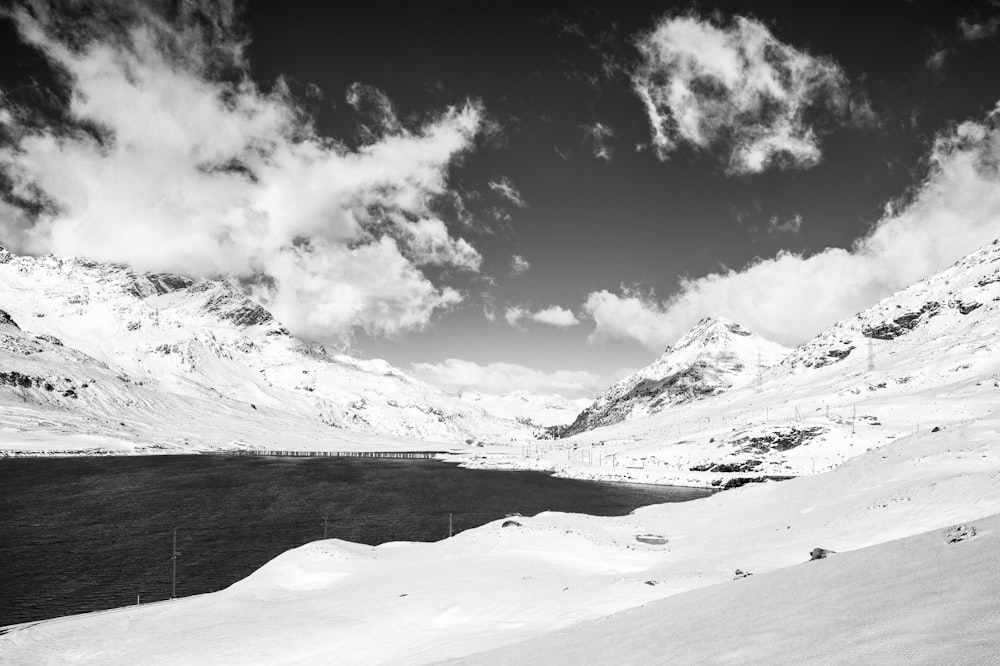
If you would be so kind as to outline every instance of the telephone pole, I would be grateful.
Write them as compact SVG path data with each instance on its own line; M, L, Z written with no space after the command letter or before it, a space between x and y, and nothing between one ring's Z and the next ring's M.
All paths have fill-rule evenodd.
M177 527L175 527L173 531L173 543L171 561L172 559L172 592L171 599L176 598L176 568L177 558L181 555L177 550Z
M450 539L453 535L453 513L449 513L449 537Z

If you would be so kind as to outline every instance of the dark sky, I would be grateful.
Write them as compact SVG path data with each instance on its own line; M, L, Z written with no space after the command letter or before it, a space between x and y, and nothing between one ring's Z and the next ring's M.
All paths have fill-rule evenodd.
M592 290L638 282L668 296L681 275L699 276L722 265L738 268L756 256L770 256L782 249L805 252L849 245L881 216L883 205L920 180L931 140L948 123L981 116L1000 100L1000 40L961 41L959 19L997 14L984 3L937 2L821 3L768 2L698 3L701 13L748 14L764 21L781 41L835 60L869 99L880 120L877 128L835 130L826 138L823 162L818 167L735 178L725 176L713 156L683 151L665 163L635 145L649 142L648 120L624 73L604 73L604 57L633 58L632 36L651 27L658 17L693 5L662 3L591 3L585 10L533 3L494 9L419 3L390 11L375 3L359 3L348 15L323 3L254 3L248 13L255 38L250 53L256 74L266 80L283 73L331 92L331 104L342 103L337 93L358 80L384 89L405 116L477 96L503 127L504 145L479 151L460 174L473 186L502 174L511 177L530 206L514 211L509 228L478 240L486 258L485 271L498 276L497 301L574 307ZM525 348L512 358L509 327L488 322L472 309L440 322L435 329L396 341L364 341L361 349L399 361L420 358L435 362L445 355L483 362L506 360L554 369L578 364L607 371L617 364L642 363L649 353L627 345L586 346L586 325L572 332L533 329L519 335ZM599 121L614 130L612 161L595 160L582 127ZM767 234L772 215L786 220L798 212L804 220L800 234ZM506 258L521 253L533 267L518 279L506 279ZM939 49L951 49L942 72L929 69L927 61ZM350 129L332 110L324 113L337 136ZM443 329L471 331L472 335L441 334Z
M358 112L344 101L347 88L358 81L385 92L404 123L416 127L431 114L470 98L479 100L497 130L451 167L451 185L465 195L470 219L452 230L478 248L484 259L479 274L433 274L466 292L464 303L435 318L430 327L391 338L358 334L353 352L401 365L457 358L482 364L508 362L546 371L585 370L608 378L621 368L646 365L656 353L632 341L587 342L594 327L581 308L590 292L633 286L664 300L678 289L682 276L695 278L787 251L809 255L830 247L848 248L882 217L886 203L904 197L926 177L933 138L962 120L983 118L1000 101L1000 39L992 22L1000 13L996 2L901 1L891 2L643 2L553 6L542 3L484 4L411 3L389 6L382 3L249 2L244 16L251 39L248 54L253 78L267 90L281 76L315 116L320 133L351 143L358 140ZM867 100L875 120L863 126L830 122L820 126L821 162L808 168L769 169L757 174L728 174L717 154L682 145L662 161L651 148L650 122L629 77L639 56L634 41L662 18L687 12L725 23L737 15L759 19L781 43L838 65L856 98ZM506 307L546 308L554 304L573 311L582 323L564 328L529 323L513 328L502 317ZM507 177L527 203L524 207L505 205L486 184ZM26 73L7 61L0 80L8 88ZM528 260L531 269L514 277L509 270L513 254ZM591 130L597 124L611 131L601 142L608 154L602 159ZM961 22L982 27L983 35L970 40ZM774 228L799 216L799 230ZM27 50L8 54L25 64Z

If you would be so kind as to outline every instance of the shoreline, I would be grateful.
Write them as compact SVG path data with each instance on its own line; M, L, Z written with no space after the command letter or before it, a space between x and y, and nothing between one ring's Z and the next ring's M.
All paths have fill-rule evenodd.
M542 472L558 478L605 483L685 488L720 491L752 483L763 483L798 478L794 476L780 478L761 473L686 472L672 473L662 469L635 467L614 467L606 470L599 467L561 464L539 457L519 457L503 453L488 455L476 451L408 450L356 450L281 450L237 447L229 449L167 450L156 448L152 450L113 451L107 449L78 451L66 450L49 452L0 450L0 460L33 458L40 459L93 458L179 456L185 455L200 456L331 458L403 460L409 459L432 460L453 464L464 469L522 472Z

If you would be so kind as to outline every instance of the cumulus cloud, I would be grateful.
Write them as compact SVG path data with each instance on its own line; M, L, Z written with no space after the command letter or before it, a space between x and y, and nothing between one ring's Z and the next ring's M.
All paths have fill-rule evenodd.
M226 274L253 286L253 294L300 335L347 342L356 329L387 335L427 325L434 313L462 301L454 288L434 284L422 271L428 265L476 272L482 259L472 244L455 237L431 209L432 201L450 192L446 175L454 160L473 147L484 113L475 101L447 108L419 127L402 127L386 95L357 83L348 92L349 101L380 120L370 126L370 139L353 149L316 133L309 116L281 84L265 92L249 78L241 53L244 41L218 24L214 30L168 21L142 4L108 3L106 9L125 13L84 30L62 30L56 13L12 13L21 38L41 50L69 84L68 125L43 127L21 121L31 112L0 100L10 141L0 148L0 169L9 185L6 199L32 214L0 210L0 233L5 244L20 252L73 255L131 264L141 269L173 271L196 276Z
M518 207L525 207L528 205L514 184L508 177L504 176L497 180L491 181L488 184L490 189L511 203Z
M744 268L684 280L678 292L662 302L652 294L622 287L617 293L604 290L590 293L583 308L596 324L590 338L594 342L612 339L635 340L652 350L660 350L705 316L727 316L773 340L790 345L800 344L836 321L871 306L875 302L947 266L977 248L1000 237L1000 106L982 122L964 122L937 137L930 156L931 170L923 183L906 204L886 207L886 215L848 250L833 248L808 256L783 251L774 257L753 262Z
M504 316L508 324L514 327L520 327L525 320L562 328L570 327L580 323L571 310L554 305L534 312L523 306L512 306L505 309Z
M465 389L473 389L484 393L503 394L519 390L525 390L537 393L556 393L571 398L590 396L606 387L607 383L602 377L591 372L566 370L547 372L512 363L497 362L484 365L469 361L451 358L441 363L413 363L409 369L414 375L447 391L455 392Z
M529 270L531 266L530 262L520 255L514 255L511 257L510 268L510 276L516 276L521 275Z
M770 168L808 168L821 161L819 118L846 122L865 122L872 116L869 107L852 99L846 76L839 66L828 58L814 56L779 41L763 23L740 15L725 25L691 15L663 17L652 30L638 38L641 61L632 78L635 90L645 107L653 134L653 146L661 159L665 159L681 144L722 154L729 173L743 174L758 173Z

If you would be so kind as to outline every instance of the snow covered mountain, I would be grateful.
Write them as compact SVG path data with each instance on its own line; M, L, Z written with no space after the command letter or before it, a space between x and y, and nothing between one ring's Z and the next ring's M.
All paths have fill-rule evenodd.
M47 432L67 442L67 449L208 448L237 444L279 448L318 448L341 445L349 433L410 438L434 442L496 441L532 435L530 427L494 416L413 378L379 360L363 361L294 338L270 313L229 282L219 279L195 281L176 275L138 273L128 268L74 259L19 257L0 249L0 373L0 404L5 405L0 420L0 444L22 449L28 440L44 440ZM368 437L366 447L386 445L384 438Z
M849 459L924 430L956 428L985 417L1000 401L1000 241L996 241L850 318L838 322L763 371L756 381L756 351L744 349L744 367L732 387L722 393L707 385L708 394L694 401L681 393L668 409L649 410L650 398L641 395L642 373L611 388L585 415L612 415L607 425L576 431L570 436L528 451L508 448L506 455L478 456L468 466L547 470L571 478L730 487L753 481L817 474L836 468ZM639 409L631 410L630 395L634 395Z
M744 386L753 381L760 371L779 363L791 350L769 341L730 320L721 318L704 318L653 363L611 386L580 414L564 434L570 435L659 412L666 407L722 393L734 387Z
M542 394L521 390L500 395L464 390L457 395L461 400L477 406L486 411L501 418L531 422L536 425L548 427L569 424L584 409L592 403L588 398L569 399L557 394Z

